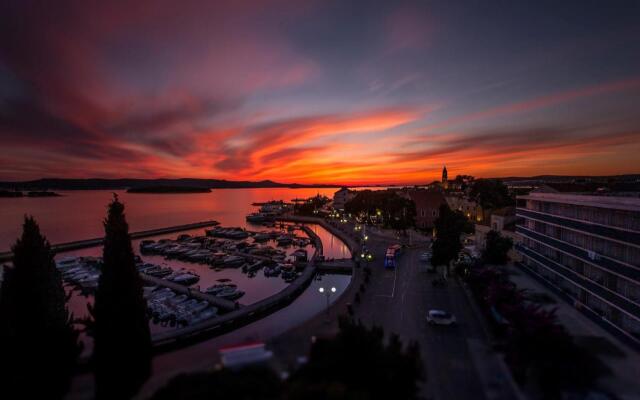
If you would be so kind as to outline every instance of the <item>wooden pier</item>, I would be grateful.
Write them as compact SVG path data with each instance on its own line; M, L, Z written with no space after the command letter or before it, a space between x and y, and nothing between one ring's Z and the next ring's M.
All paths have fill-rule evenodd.
M210 220L204 221L187 224L154 229L130 233L131 239L137 239L171 233L219 225L219 221ZM89 239L65 243L52 245L51 248L54 253L56 253L93 247L102 245L104 241L103 237L99 238ZM6 262L12 259L12 251L0 252L0 262Z

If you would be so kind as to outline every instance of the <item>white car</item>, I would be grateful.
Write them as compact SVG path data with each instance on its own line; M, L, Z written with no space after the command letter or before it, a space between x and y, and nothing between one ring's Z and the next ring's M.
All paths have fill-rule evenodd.
M445 311L441 310L437 310L429 310L426 317L427 322L432 325L443 325L447 326L456 324L457 321L455 316Z
M421 253L419 257L420 261L427 262L431 260L432 254L428 252Z

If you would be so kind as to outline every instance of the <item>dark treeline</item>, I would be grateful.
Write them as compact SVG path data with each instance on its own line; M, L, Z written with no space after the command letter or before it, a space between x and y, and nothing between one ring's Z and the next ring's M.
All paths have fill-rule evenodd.
M336 185L320 184L310 184L306 185L293 183L292 184L280 183L269 180L255 181L234 181L214 179L198 179L192 178L170 179L101 179L99 178L83 179L45 178L37 180L18 182L0 182L0 189L18 189L22 190L39 189L64 190L111 190L135 188L141 188L153 186L182 187L194 187L214 189L219 188L314 188L337 187Z

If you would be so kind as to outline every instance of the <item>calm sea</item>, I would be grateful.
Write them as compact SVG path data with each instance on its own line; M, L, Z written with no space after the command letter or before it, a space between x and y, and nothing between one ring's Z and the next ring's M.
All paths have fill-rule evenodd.
M214 189L211 193L193 194L134 194L123 191L60 191L61 197L39 198L0 198L0 251L8 250L20 234L23 215L33 215L40 225L42 231L52 244L99 237L104 235L102 223L106 213L106 207L115 192L124 203L131 232L183 224L212 219L219 221L224 226L246 226L245 218L247 214L257 210L251 203L279 200L289 201L295 198L305 198L319 194L331 197L337 189ZM323 238L325 256L339 258L346 254L344 245L338 244L334 248L330 237Z

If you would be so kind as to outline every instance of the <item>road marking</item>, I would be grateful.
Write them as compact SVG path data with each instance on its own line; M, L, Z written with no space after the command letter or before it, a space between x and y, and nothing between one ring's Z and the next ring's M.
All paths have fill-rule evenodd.
M393 287L392 291L391 298L394 298L395 294L396 283L397 279L397 273L398 267L394 268L394 280Z
M397 279L397 271L399 267L395 267L397 268L394 268L394 281L392 291L393 292L389 295L385 294L381 294L375 295L377 297L394 298L395 294L396 283Z

